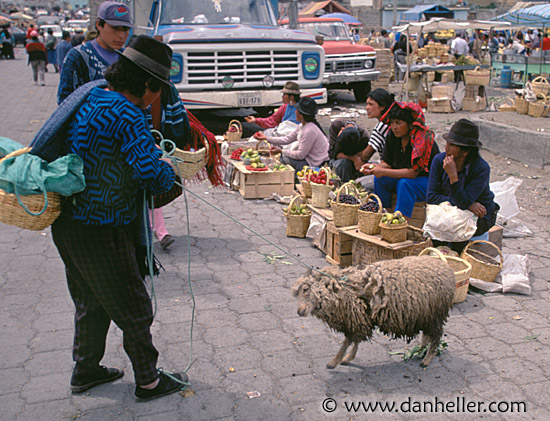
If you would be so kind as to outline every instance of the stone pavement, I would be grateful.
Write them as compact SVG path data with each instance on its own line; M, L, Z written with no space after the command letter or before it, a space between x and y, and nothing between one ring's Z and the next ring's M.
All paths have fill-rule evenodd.
M277 250L189 194L165 208L167 226L177 242L167 254L155 244L155 251L166 269L155 281L158 310L153 329L154 340L160 352L159 366L169 369L184 370L190 358L191 299L188 286L187 205L189 210L191 283L197 305L192 342L192 363L189 374L195 396L185 397L177 394L144 404L134 402L132 369L122 347L121 332L112 326L103 363L125 368L126 374L122 380L95 388L82 395L70 395L71 354L73 309L64 278L63 266L51 239L50 230L35 232L0 224L0 420L118 419L123 420L213 420L410 419L450 419L479 418L502 419L547 419L550 414L549 390L550 362L550 295L548 287L550 263L548 256L548 218L537 218L533 209L524 209L520 215L536 235L527 239L504 239L504 252L530 253L532 295L470 294L465 302L455 306L446 327L447 350L426 369L420 368L418 360L403 362L401 355L388 354L407 345L402 341L392 341L381 335L362 345L352 366L327 370L324 365L336 352L343 337L331 332L315 318L299 318L289 288L305 270L300 264L267 264L264 254L282 254ZM57 74L46 74L47 87L34 87L24 54L19 49L17 61L0 61L0 91L2 114L0 134L26 144L55 107ZM192 186L191 190L313 266L325 266L324 256L306 240L286 238L281 206L272 201L243 200L239 194L201 184ZM398 405L388 414L378 407L371 416L364 407L347 412L345 405L377 402ZM424 401L433 404L437 414L420 411ZM249 398L248 392L259 392L259 397Z

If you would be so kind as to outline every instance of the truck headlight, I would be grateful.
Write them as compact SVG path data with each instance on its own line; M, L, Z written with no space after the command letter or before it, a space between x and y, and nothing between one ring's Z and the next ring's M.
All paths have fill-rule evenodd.
M320 58L319 53L315 52L304 52L302 55L302 69L305 79L317 79L319 76L320 68L319 70Z
M373 68L374 66L374 60L365 60L364 65L365 68L368 69Z
M170 79L172 83L176 84L182 82L183 78L183 56L180 54L173 54L170 72Z

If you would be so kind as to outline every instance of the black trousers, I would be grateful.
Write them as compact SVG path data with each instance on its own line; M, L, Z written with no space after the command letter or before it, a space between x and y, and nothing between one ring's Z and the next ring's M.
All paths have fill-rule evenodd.
M154 382L158 376L156 366L159 353L153 345L150 330L153 319L152 305L143 278L140 274L136 257L136 233L132 226L110 227L97 227L84 225L61 216L52 226L53 239L64 263L69 290L75 306L75 326L73 350L73 359L76 364L75 373L96 369L104 355L106 339L111 320L123 331L123 346L132 363L136 385L144 385Z

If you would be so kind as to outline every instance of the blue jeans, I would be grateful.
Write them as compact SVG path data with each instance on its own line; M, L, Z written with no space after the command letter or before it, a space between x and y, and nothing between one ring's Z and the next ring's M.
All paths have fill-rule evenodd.
M428 177L406 178L399 179L388 177L375 177L374 184L374 192L380 199L385 208L391 207L392 194L395 193L397 196L395 211L399 210L405 217L411 217L415 202L425 202L428 182Z
M331 159L329 162L330 167L334 169L335 172L344 183L353 180L354 180L362 175L357 171L353 162L347 159Z

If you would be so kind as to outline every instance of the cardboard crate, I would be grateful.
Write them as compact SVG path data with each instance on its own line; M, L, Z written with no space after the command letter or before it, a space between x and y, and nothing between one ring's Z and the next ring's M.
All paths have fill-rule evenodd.
M277 193L283 196L289 196L293 194L294 190L294 169L283 171L271 171L271 170L259 172L247 170L243 162L230 160L229 156L224 156L224 159L231 162L235 169L233 177L243 198L248 199L253 199L266 198L270 197L272 193Z
M448 99L452 99L453 98L454 90L454 86L452 85L435 85L432 87L431 94L432 98Z
M354 227L349 227L342 233L353 239L352 250L352 265L358 265L363 264L368 265L383 260L399 259L404 257L418 255L423 249L432 245L430 238L423 237L423 230L409 226L407 232L407 241L396 243L390 243L381 239L380 234L376 235L368 235L360 232L357 226Z
M350 227L336 228L333 221L328 221L326 227L326 259L329 263L343 267L348 266L352 264L352 253L353 239L344 233L344 229Z
M428 112L441 113L450 113L454 112L454 110L451 105L451 100L449 99L443 99L431 98L433 99L428 99Z

